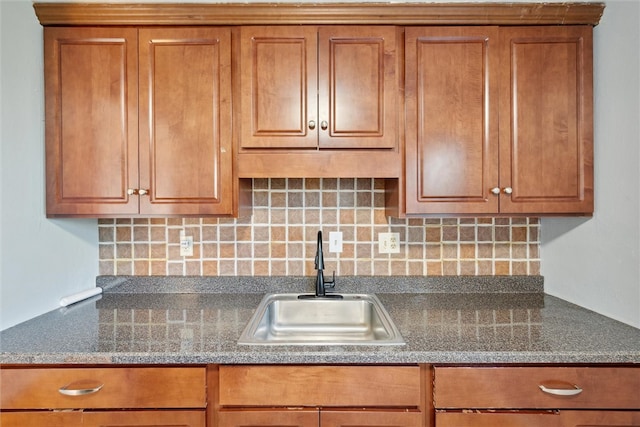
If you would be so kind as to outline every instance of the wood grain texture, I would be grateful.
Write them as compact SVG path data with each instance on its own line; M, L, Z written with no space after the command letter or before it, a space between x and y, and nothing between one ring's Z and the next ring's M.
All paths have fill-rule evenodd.
M236 366L221 366L219 375L220 385L220 406L282 406L357 407L361 406L417 408L421 406L420 371L419 366Z
M493 367L489 368L473 367L435 367L434 403L435 409L452 408L525 408L548 409L576 408L585 409L640 409L640 369L635 368L581 367ZM539 384L547 387L566 388L579 387L584 391L574 396L554 396L540 391Z
M405 90L407 111L406 122L406 210L408 214L429 213L471 213L478 214L498 212L498 198L489 193L491 188L498 186L498 64L498 27L420 27L406 29L405 56L407 74Z
M588 26L567 27L524 27L502 28L500 32L500 189L512 188L512 194L500 194L500 212L505 213L574 213L591 214L593 210L593 89L592 28Z
M140 196L140 214L199 215L232 214L234 198L231 133L231 34L229 28L164 28L139 30L140 48L140 188L149 189L149 196Z
M434 25L571 25L581 24L597 25L604 11L604 3L498 3L480 4L467 3L433 4L409 3L392 4L370 3L301 4L273 3L243 4L186 4L162 3L158 4L56 3L35 3L34 7L40 23L45 26L54 25L230 25L353 24Z
M138 212L138 197L127 195L127 188L138 188L138 169L137 30L122 28L45 28L44 35L45 74L45 119L47 198L47 215L112 213L133 214Z
M0 409L11 409L116 408L206 408L206 381L205 368L196 367L192 368L182 367L178 368L48 368L0 369L0 382L4 386L0 395ZM58 390L65 385L74 388L74 384L88 381L97 384L103 384L103 388L95 393L78 396L68 396L61 394ZM83 387L81 383L77 388Z

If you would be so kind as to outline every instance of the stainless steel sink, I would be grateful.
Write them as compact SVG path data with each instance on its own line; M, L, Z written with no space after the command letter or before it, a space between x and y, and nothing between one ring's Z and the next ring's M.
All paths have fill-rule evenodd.
M298 294L268 294L263 298L239 339L238 344L247 345L404 345L404 341L389 315L377 297L372 294L343 294L343 299L298 299Z

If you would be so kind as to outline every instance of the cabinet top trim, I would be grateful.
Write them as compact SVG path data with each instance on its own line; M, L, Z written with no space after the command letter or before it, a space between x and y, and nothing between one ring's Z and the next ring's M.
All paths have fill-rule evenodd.
M604 11L605 3L384 3L219 3L213 4L177 3L90 3L34 3L34 9L41 25L46 26L143 25L218 25L357 24L421 25L575 25L580 24L597 25Z

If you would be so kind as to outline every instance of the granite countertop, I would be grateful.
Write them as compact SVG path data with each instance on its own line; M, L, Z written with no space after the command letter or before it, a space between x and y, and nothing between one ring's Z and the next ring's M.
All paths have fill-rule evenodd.
M11 364L76 364L147 364L358 363L586 363L594 364L640 363L640 330L543 293L542 277L521 276L505 278L480 277L432 278L338 278L338 291L345 293L375 293L388 311L406 342L403 346L250 346L237 344L238 338L264 294L272 292L307 292L313 289L313 278L202 278L98 277L97 284L105 290L102 295L65 308L58 309L0 332L0 363Z

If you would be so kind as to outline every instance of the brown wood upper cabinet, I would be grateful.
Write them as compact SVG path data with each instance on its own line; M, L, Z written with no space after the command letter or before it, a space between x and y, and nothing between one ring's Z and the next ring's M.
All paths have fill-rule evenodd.
M239 102L235 103L239 140L239 164L240 176L341 176L346 173L355 176L379 176L370 174L382 171L382 176L399 176L400 167L398 127L399 99L397 43L399 28L392 26L244 26L240 30L240 61L238 67L240 86ZM380 153L391 153L393 165L375 167L371 161L381 160ZM351 157L344 151L359 152L361 156ZM332 152L323 158L323 149Z
M406 63L406 214L589 214L593 212L593 159L592 26L491 27L418 27L406 29L405 49Z
M228 215L233 213L235 196L232 174L231 113L231 33L229 28L210 27L138 29L134 28L44 27L45 67L47 195L47 216L65 216L110 217L144 215Z

